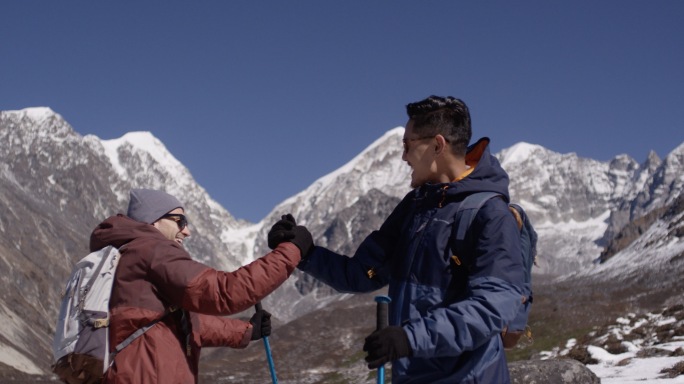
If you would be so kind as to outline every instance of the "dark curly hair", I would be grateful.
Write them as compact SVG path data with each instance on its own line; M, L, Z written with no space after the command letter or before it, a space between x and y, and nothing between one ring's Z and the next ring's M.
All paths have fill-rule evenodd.
M411 103L406 106L406 110L409 118L413 121L413 129L421 136L428 136L441 134L450 144L453 152L457 155L464 156L471 138L472 134L470 113L466 104L461 100L450 96L442 97L433 95L421 101Z

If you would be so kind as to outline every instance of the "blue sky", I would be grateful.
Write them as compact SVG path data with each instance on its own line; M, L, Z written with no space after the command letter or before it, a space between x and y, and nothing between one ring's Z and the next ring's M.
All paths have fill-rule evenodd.
M103 139L117 138L130 131L151 131L180 160L212 197L234 215L254 222L261 219L277 204L348 161L385 132L406 122L404 105L433 94L460 97L470 106L475 138L489 135L495 152L524 140L553 150L606 161L625 152L641 163L652 149L662 158L684 140L684 1L583 1L221 1L69 2L25 0L4 2L0 7L0 110L46 105L64 117L80 135L94 134Z

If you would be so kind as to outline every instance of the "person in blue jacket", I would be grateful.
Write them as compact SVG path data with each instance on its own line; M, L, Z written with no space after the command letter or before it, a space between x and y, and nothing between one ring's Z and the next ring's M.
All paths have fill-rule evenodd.
M389 284L389 327L372 333L365 341L366 360L371 370L392 361L392 383L509 383L510 379L500 334L515 316L521 303L524 274L519 231L515 220L508 208L508 175L488 149L489 139L484 137L470 147L471 125L469 110L462 100L451 97L431 96L424 100L407 105L408 120L403 139L403 159L411 168L411 190L380 227L366 238L351 258L317 246L305 257L297 267L342 292L372 292ZM479 211L461 244L454 244L452 233L456 209L466 196L478 191L491 191L503 195L487 201ZM289 214L275 224L269 244L274 246L302 229Z

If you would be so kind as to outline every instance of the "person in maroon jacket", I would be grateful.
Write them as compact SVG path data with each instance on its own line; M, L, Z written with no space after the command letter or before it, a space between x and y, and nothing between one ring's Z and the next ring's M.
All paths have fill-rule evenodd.
M150 329L116 354L110 367L105 374L104 383L198 383L198 364L201 347L222 347L245 348L251 340L257 340L270 334L270 314L263 310L258 312L248 321L221 317L243 311L253 306L274 290L286 280L300 261L311 249L313 243L309 231L302 230L285 242L280 243L272 252L232 272L218 271L192 259L182 244L190 234L183 207L178 199L162 191L146 189L133 189L130 193L130 201L127 215L112 216L100 223L91 234L90 249L95 251L109 245L117 247L121 253L110 300L110 350L138 330L158 320Z

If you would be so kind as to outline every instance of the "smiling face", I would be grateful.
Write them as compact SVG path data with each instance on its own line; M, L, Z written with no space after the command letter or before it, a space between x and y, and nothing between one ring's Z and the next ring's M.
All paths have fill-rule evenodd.
M435 148L435 136L420 136L414 129L414 122L409 120L406 127L403 139L404 150L402 158L412 168L411 179L411 188L416 188L428 182L439 182L439 176L437 173L437 167L435 161L436 157Z
M180 221L176 219L179 217L172 215L183 215L184 212L182 208L177 208L169 212L166 216L153 223L153 226L156 228L168 239L176 242L182 246L184 239L190 236L190 231L187 225L186 225L181 229Z

